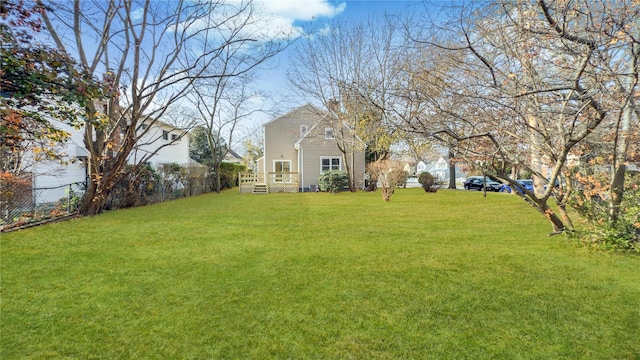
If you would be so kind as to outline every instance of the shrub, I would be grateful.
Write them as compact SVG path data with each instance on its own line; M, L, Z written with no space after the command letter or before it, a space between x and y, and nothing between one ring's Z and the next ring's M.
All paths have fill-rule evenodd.
M387 160L380 160L373 162L368 165L368 171L372 178L376 180L380 185L382 189L382 197L384 201L389 201L391 197L394 193L397 186L402 186L406 185L409 173L403 169L403 166L401 162L385 159Z
M434 177L428 172L422 172L419 176L418 181L422 186L422 187L425 191L426 192L437 192L437 187L435 187L436 182Z
M348 184L348 177L346 171L332 170L324 172L319 176L318 180L318 184L321 191L329 191L333 193L339 192L343 190Z
M208 167L203 166L189 165L186 169L187 174L184 180L185 182L185 191L187 196L194 196L202 193L207 192L208 188L207 180L207 174L209 171Z
M153 196L157 194L160 186L160 177L154 169L149 165L142 165L135 173L133 170L136 166L128 165L126 169L127 173L124 179L115 186L107 204L107 210L122 208L134 207L146 205L154 202Z
M223 162L220 164L221 182L221 189L230 188L238 186L238 177L239 172L247 170L245 165L236 164L232 163Z
M0 213L3 221L10 222L14 215L13 211L19 212L23 209L31 208L32 204L31 200L32 198L31 189L31 180L26 178L20 177L8 172L0 172Z
M161 186L161 192L162 200L166 200L168 198L185 196L179 191L184 188L187 176L187 168L184 167L176 163L164 163L158 165L157 173Z
M408 172L403 169L393 169L389 172L388 176L396 186L399 186L406 187L407 181L409 177L409 172Z
M239 172L246 171L246 166L241 164L237 164L225 162L221 162L219 167L220 171L220 190L232 188L238 185ZM210 167L209 185L211 190L216 191L216 186L215 167Z
M640 252L640 175L627 174L625 182L625 190L617 218L614 223L609 219L608 204L601 192L607 190L604 182L596 180L592 177L588 182L585 177L579 179L583 180L582 187L577 193L571 204L581 215L592 222L591 226L584 230L579 230L570 235L583 243L594 247L608 250Z

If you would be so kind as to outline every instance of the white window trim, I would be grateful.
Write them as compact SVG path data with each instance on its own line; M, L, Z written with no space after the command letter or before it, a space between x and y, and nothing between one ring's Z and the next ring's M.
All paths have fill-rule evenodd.
M279 162L286 163L284 162L289 163L289 172L291 172L292 165L292 161L290 160L273 160L273 172L276 172L276 163ZM274 178L274 182L283 182L282 179L282 178L278 181L277 176L275 180ZM285 182L289 183L291 182L291 178L290 178Z
M303 124L301 125L300 126L300 136L301 138L307 133L309 129L308 125Z
M329 159L330 163L330 168L329 170L333 170L335 169L331 169L332 165L331 164L331 160L334 159L338 159L339 165L338 164L339 168L337 170L341 171L342 169L342 157L340 156L321 156L320 159L320 173L322 173L325 171L329 171L323 169L323 160L328 159Z
M335 134L333 132L333 128L331 127L326 127L325 130L325 139L335 139ZM330 133L330 137L329 135Z

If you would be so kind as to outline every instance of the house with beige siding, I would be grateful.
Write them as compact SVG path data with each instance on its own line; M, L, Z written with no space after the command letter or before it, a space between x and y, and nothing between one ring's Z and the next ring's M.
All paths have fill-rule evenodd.
M364 144L351 130L342 125L343 129L334 129L336 122L330 113L308 104L293 110L288 113L269 122L264 125L264 156L258 160L257 172L240 174L240 192L285 192L316 191L319 174L329 170L346 170L348 165L353 170L356 187L361 189L364 184L365 164ZM347 157L339 150L338 143L345 144L347 148Z

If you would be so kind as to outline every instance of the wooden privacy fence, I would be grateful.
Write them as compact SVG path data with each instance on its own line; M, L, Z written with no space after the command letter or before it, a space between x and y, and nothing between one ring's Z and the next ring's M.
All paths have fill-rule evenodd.
M276 192L280 193L287 192L299 192L299 177L297 172L270 172L266 173L266 179L264 173L241 172L239 175L239 189L240 193L271 193Z

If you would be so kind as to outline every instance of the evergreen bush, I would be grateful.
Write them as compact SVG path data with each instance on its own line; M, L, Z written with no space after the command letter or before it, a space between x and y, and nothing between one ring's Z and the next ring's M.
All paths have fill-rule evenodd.
M318 184L321 191L328 191L333 193L340 192L348 185L348 177L346 171L334 170L324 172L319 176L318 180Z
M422 187L425 191L426 192L435 192L437 191L437 187L435 187L435 182L436 184L435 178L428 172L423 172L419 175L418 180L418 181L422 186Z

